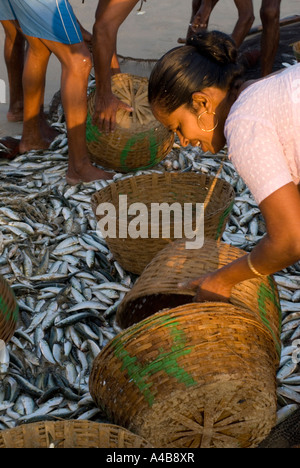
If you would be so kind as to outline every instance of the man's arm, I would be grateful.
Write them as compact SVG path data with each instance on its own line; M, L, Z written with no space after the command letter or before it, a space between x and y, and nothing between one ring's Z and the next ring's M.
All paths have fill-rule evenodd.
M114 96L111 90L111 65L113 56L116 52L117 36L118 30L120 26L138 2L138 0L99 0L98 6L96 12L96 18L93 29L93 52L95 73L96 85L95 112L93 118L93 123L106 132L112 131L115 127L116 115L117 110L121 107L131 111L132 109Z

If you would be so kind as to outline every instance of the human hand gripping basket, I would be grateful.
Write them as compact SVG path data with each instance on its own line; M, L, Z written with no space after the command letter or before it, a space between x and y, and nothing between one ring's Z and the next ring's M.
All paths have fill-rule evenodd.
M159 122L154 118L148 100L148 78L123 73L112 76L112 91L120 100L133 107L134 111L130 113L122 109L118 110L116 117L116 127L113 132L106 134L100 131L92 122L95 105L95 89L88 95L88 112L86 136L88 150L93 161L105 168L124 173L151 168L163 160L172 149L174 141L174 134L169 131Z
M246 448L255 447L264 439L276 422L276 369L278 365L278 357L274 349L272 336L250 311L223 303L193 303L157 313L122 332L109 342L96 358L91 372L89 385L91 395L98 407L105 412L112 422L125 427L149 441L154 447L189 448Z
M148 442L141 437L132 433L124 428L111 424L98 423L85 420L70 420L66 421L44 421L22 425L18 427L2 431L0 431L0 448L150 448L151 446Z
M203 204L204 208L204 233L205 237L217 239L221 237L232 208L235 194L232 186L224 180L208 175L192 173L151 173L153 174L129 177L110 184L105 188L95 193L91 200L92 208L98 222L103 218L97 208L108 202L114 206L116 215L115 221L116 225L116 232L114 236L106 236L107 245L115 258L124 269L132 273L141 274L146 266L150 263L157 253L177 238L185 237L185 219L184 215L186 206L192 206L192 217L194 230L197 223L197 214L196 205ZM140 202L145 208L146 214L143 222L147 229L146 236L134 238L128 234L127 229L124 237L120 235L119 225L125 211L120 209L120 196L126 196L127 207ZM152 236L152 229L154 225L152 216L154 207L163 205L169 207L176 206L174 212L180 216L180 221L171 213L168 222L169 233L164 235L162 224L164 220L160 217L158 224L158 237ZM134 220L134 216L127 216L128 226Z
M15 296L7 281L0 275L0 339L7 343L13 335L15 331L18 319L18 311L19 313L18 305L16 301Z
M147 266L130 291L126 294L117 311L117 321L122 328L126 328L163 309L177 306L192 302L196 292L188 289L179 289L178 285L197 278L207 273L212 272L247 254L247 252L222 242L207 238L202 248L198 250L187 250L185 245L186 239L178 240L158 253L151 263ZM247 309L254 313L263 326L273 335L274 347L280 357L281 343L280 339L281 327L281 311L279 295L277 286L272 276L260 277L238 283L233 289L230 300L233 305Z

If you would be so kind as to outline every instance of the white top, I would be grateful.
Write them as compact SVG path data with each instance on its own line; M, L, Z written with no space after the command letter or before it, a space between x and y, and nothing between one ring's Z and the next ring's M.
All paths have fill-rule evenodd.
M275 75L267 77L251 85L242 92L232 107L225 124L225 135L228 147L228 156L250 190L254 198L258 204L267 197L278 189L291 182L298 184L300 180L300 64L296 64Z

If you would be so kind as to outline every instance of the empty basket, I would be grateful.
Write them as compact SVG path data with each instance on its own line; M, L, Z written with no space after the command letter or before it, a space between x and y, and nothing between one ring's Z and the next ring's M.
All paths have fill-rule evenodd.
M112 221L116 224L116 233L112 236L106 236L107 245L117 261L125 270L139 275L155 256L161 250L176 239L185 237L185 215L187 208L192 207L191 217L195 229L197 216L196 204L204 204L204 236L218 240L222 235L232 208L235 194L232 186L224 180L207 175L192 173L151 173L153 174L129 177L110 184L105 188L95 193L92 197L92 208L98 222L103 218L97 213L98 207L106 203L112 204L115 210L115 217ZM126 220L128 224L125 235L121 238L119 227L120 220L126 210L120 208L120 196L126 196L127 209L137 203L142 204L146 214L143 222L146 224L147 230L146 236L135 238L129 235L129 227L136 217L128 215ZM156 226L153 222L152 214L157 207L163 204L169 208L175 205L174 216L170 210L168 222L164 226L169 228L169 234L164 234L163 222L161 216ZM154 236L152 232L153 227L158 227L158 237ZM180 217L179 222L176 216Z
M94 113L95 101L95 89L88 95L88 112L86 136L88 150L93 161L103 167L124 173L151 168L163 160L173 147L174 139L174 134L169 131L159 122L153 116L148 100L148 78L123 73L112 76L112 91L120 100L131 106L135 110L131 113L121 109L117 112L115 131L107 134L100 132L97 126L92 124L92 117Z
M271 334L257 320L253 313L229 304L213 303L194 303L158 313L120 333L101 351L94 361L89 384L91 395L98 407L107 414L111 421L125 427L148 440L155 447L221 448L254 447L264 439L276 422L276 371L278 360Z
M70 420L68 421L59 421L55 422L49 421L44 421L36 423L22 425L12 429L0 431L0 448L99 448L148 448L152 446L141 437L136 435L121 427L115 425L92 422L87 420Z

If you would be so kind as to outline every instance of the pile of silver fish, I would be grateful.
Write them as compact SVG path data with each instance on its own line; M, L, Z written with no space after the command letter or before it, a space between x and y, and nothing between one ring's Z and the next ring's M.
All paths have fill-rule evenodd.
M63 116L61 112L53 125L61 132L46 152L31 151L10 161L0 161L0 272L10 284L19 303L20 312L18 326L9 344L0 343L0 430L42 420L71 419L85 419L101 422L109 422L92 401L88 387L89 375L94 358L109 341L121 331L116 323L115 314L119 304L136 281L136 277L123 270L113 257L97 226L90 202L92 194L111 182L100 181L72 186L66 184L65 179L68 157L68 144ZM189 147L182 149L176 141L170 155L152 171L191 171L216 175L228 181L237 191L232 213L223 236L225 242L249 252L265 234L265 224L260 212L248 189L226 156L226 149L216 155L205 154L198 148ZM274 275L279 288L283 315L282 328L282 354L278 376L278 423L297 409L300 403L300 371L298 363L298 350L300 359L300 264L296 264ZM116 174L114 180L134 175Z

